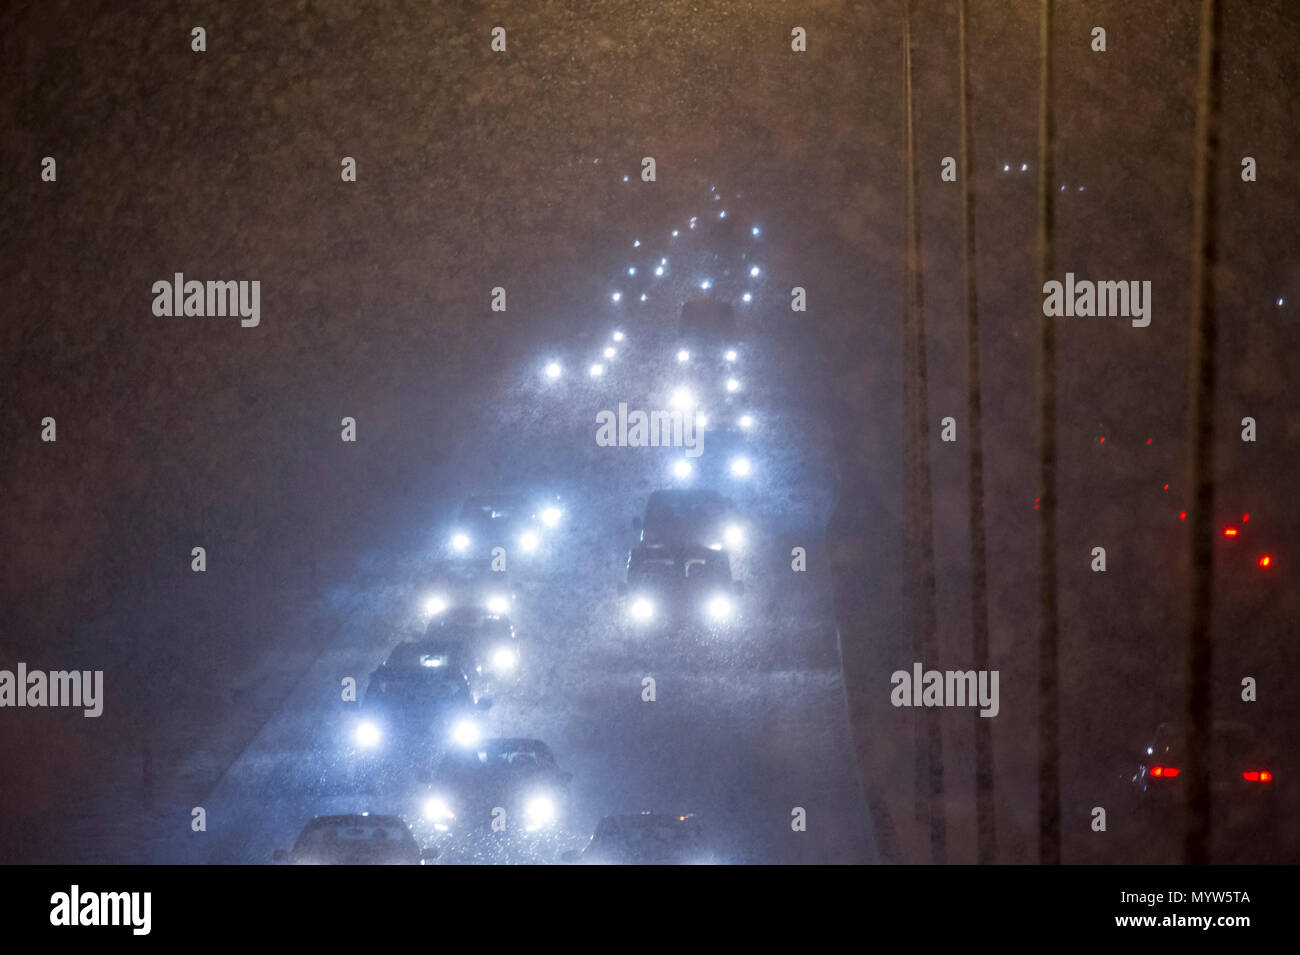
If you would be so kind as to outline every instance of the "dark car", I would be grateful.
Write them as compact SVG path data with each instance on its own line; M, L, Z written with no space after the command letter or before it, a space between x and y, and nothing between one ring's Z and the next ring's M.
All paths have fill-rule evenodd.
M501 548L509 558L532 555L543 543L545 527L543 520L528 498L515 494L500 493L485 495L473 495L464 502L449 542L453 553L458 556L491 559L495 548Z
M561 772L551 751L542 740L525 738L492 738L473 746L450 752L444 757L431 778L420 807L423 822L440 832L463 833L476 830L492 830L495 818L498 827L510 832L531 834L551 831L563 823L570 806L569 782L572 774ZM504 817L493 814L496 809L505 809Z
M502 570L494 570L491 558L478 559L459 559L439 561L435 566L429 590L425 597L424 610L427 617L434 619L454 610L465 608L499 614L508 613L514 603L514 592L509 572Z
M693 622L714 626L725 626L734 622L738 614L737 597L743 594L743 584L733 580L729 557L725 550L700 547L670 547L663 545L643 545L630 551L625 581L619 587L620 594L625 598L627 613L634 626L650 628L681 625Z
M716 858L699 817L692 814L670 814L643 812L634 814L612 815L602 819L587 846L580 852L568 852L563 861L586 864L680 865L685 864L715 864Z
M677 340L679 347L692 350L692 361L698 359L720 367L726 360L726 353L739 348L741 341L739 327L733 307L730 303L714 299L696 299L685 302L681 310Z
M421 850L408 824L399 816L362 813L322 816L316 816L305 825L291 850L276 850L273 858L276 863L308 865L417 865L430 861L437 856L436 850Z
M521 664L519 641L510 618L502 614L493 614L474 607L453 608L433 618L428 625L425 636L427 640L443 641L463 648L465 672L477 697L490 697L515 685L520 678Z
M353 737L358 751L391 754L414 744L420 753L451 744L477 741L477 715L489 705L486 701L475 701L465 669L469 656L462 644L441 640L406 641L394 648L386 662L372 672Z
M1279 752L1268 733L1246 721L1214 720L1207 752L1212 811L1211 828L1220 845L1250 852L1268 849L1277 820ZM1155 851L1176 852L1184 831L1186 790L1190 779L1185 735L1177 723L1161 723L1138 755L1137 765L1125 776L1130 794L1134 832Z

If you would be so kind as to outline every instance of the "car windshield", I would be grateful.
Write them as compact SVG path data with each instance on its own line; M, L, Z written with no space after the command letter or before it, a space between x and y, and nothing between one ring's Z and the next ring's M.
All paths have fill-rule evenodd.
M451 584L473 584L485 579L492 572L490 560L462 560L452 561L441 561L435 569L434 580Z
M463 676L443 668L409 668L383 674L378 687L379 698L417 702L442 703L453 701L467 694Z
M461 520L471 527L490 530L508 527L513 523L527 517L525 510L518 502L507 500L499 500L491 501L475 499L467 502L462 509Z
M657 492L652 494L647 505L646 522L665 520L702 521L717 518L725 511L725 502L720 495L712 492L678 493Z
M554 769L554 758L548 749L536 743L521 741L506 742L491 742L476 749L449 754L443 761L440 772L448 774L507 772L528 772Z
M647 505L644 526L644 536L647 541L682 542L703 542L704 538L714 533L719 522L726 512L726 504L721 496L713 493L674 495L660 494L652 495Z
M448 641L444 643L404 643L395 648L386 662L385 667L391 670L393 674L403 670L421 671L430 670L448 670L454 667L454 663L463 652L461 643Z

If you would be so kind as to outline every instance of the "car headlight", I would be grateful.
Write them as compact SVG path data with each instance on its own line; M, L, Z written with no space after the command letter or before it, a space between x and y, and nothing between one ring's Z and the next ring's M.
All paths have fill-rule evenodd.
M732 613L732 606L730 600L725 596L719 594L710 599L706 606L706 611L709 617L716 621L721 621L729 619Z
M562 373L561 365L557 362L554 361L547 364L545 368L545 374L548 379L554 380L560 377Z
M481 737L481 733L477 724L471 720L466 719L458 722L454 725L452 732L452 740L460 746L471 746L477 743Z
M744 543L744 532L740 526L733 524L727 526L724 531L724 539L728 547L734 548L738 547Z
M677 352L676 357L678 361L684 363L689 361L690 357L690 353L687 349L682 349Z
M724 356L726 361L731 362L735 362L738 357L738 353L734 350L728 350Z
M695 408L696 404L696 400L690 389L684 386L680 386L673 390L670 397L670 404L675 409L683 411L689 411Z
M502 615L508 612L509 606L509 601L505 596L496 595L490 597L486 600L485 605L489 612L495 615Z
M730 471L733 476L740 477L747 477L751 472L751 463L747 457L737 457L732 460L730 466Z
M673 463L672 470L673 476L679 479L685 479L690 477L693 472L693 467L691 463L683 459L679 459Z
M519 545L522 551L529 554L538 548L540 541L536 533L529 531L525 531L519 538Z
M654 605L649 599L642 597L633 601L630 608L630 613L633 619L640 621L646 621L652 618L654 614Z
M468 548L470 544L470 539L465 533L455 533L451 540L451 545L454 551L462 552Z
M740 382L735 378L728 378L725 383L726 390L733 393L738 391L740 388Z
M448 605L444 597L434 595L427 598L424 604L424 611L427 616L435 616L445 611Z
M498 670L508 670L513 669L517 662L517 656L513 649L506 647L502 647L495 650L492 655L491 659L493 667Z
M442 822L455 819L455 815L446 801L441 798L435 797L424 801L423 812L425 818L437 822Z
M540 518L545 526L550 527L555 527L559 522L562 516L562 512L560 508L553 506L548 506L540 511Z
M738 420L739 427L744 430L751 430L754 425L754 421L751 415L747 414L743 414Z
M525 807L525 816L530 829L534 829L554 823L556 817L556 806L549 796L539 795L530 799Z
M365 748L372 748L378 745L382 739L382 733L379 727L373 722L365 721L358 726L355 732L355 739L357 744Z

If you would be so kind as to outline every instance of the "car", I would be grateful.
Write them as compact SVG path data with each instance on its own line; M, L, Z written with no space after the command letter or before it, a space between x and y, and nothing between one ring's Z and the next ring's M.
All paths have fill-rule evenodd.
M424 597L423 609L425 617L432 619L440 616L455 608L477 608L496 614L507 614L515 604L515 594L509 572L502 570L494 570L492 558L474 559L462 559L439 560L434 567L430 586Z
M463 645L455 641L417 640L403 642L393 649L385 663L372 672L363 701L360 717L352 731L354 750L359 753L392 755L404 752L407 746L442 748L446 745L477 743L479 715L491 706L490 700L474 698L465 669L470 657Z
M629 552L626 577L619 587L619 592L626 602L626 611L632 625L637 628L658 629L696 623L714 627L724 627L734 623L738 616L737 598L744 593L743 583L733 580L729 557L725 550L702 547L671 547L664 545L642 545Z
M717 860L701 820L694 814L641 813L604 816L584 850L564 852L563 861L578 864L629 864L650 865L715 864Z
M491 697L517 684L521 673L521 657L518 637L509 617L503 614L494 614L477 607L461 606L450 610L431 619L425 633L426 640L443 641L463 648L465 672L477 697Z
M446 753L423 791L419 811L424 824L439 833L462 833L503 828L510 833L527 835L552 832L562 825L570 809L569 783L573 775L561 771L549 747L542 740L529 738L495 738L482 740L478 745Z
M1266 850L1273 839L1277 818L1279 751L1267 732L1247 720L1213 720L1207 753L1212 812L1211 827L1222 847L1247 852ZM1140 750L1135 767L1126 773L1132 833L1155 851L1177 851L1185 826L1184 806L1190 771L1186 761L1186 738L1178 723L1162 722Z
M319 865L417 865L432 862L437 856L437 849L422 850L416 841L410 826L400 816L357 813L314 817L303 827L291 850L277 849L273 855L273 861L280 864Z
M727 548L734 551L744 546L746 536L744 525L731 502L716 491L704 489L673 488L656 490L648 498L643 517L633 517L632 526L642 544L674 547L699 546L717 549Z
M561 520L563 512L555 499L547 499L536 504L531 497L522 494L493 493L472 495L464 502L448 544L454 556L490 559L501 555L494 553L499 547L508 559L528 558L537 554L546 542L549 534Z
M691 363L702 363L711 368L722 370L733 364L736 359L728 360L728 353L738 350L742 344L739 328L734 309L730 303L712 298L688 300L682 306L676 344L679 349L689 350Z

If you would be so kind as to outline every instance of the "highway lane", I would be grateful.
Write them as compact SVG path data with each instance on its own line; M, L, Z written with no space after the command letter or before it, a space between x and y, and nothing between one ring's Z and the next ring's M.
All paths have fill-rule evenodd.
M568 391L547 394L531 366L507 370L498 399L465 425L444 476L445 486L470 489L516 482L551 487L567 502L564 522L542 568L511 567L520 593L515 620L523 642L523 680L515 690L497 698L483 720L487 734L541 737L574 776L572 825L550 854L581 845L603 814L649 809L698 812L705 817L724 859L739 862L861 862L875 859L868 823L855 775L820 540L830 496L816 423L775 405L782 389L760 385L780 372L751 348L746 402L764 426L752 445L761 483L739 498L755 531L735 569L746 585L742 619L725 632L663 639L630 630L615 590L634 535L628 522L666 475L677 449L595 447L595 411L618 400L652 402L672 358L662 362L665 336L645 327L628 333L620 371L599 382L563 382ZM337 634L203 800L208 830L194 833L177 818L158 829L149 855L156 861L254 863L270 861L272 849L290 845L300 825L316 813L393 810L411 816L418 790L412 773L425 754L376 782L355 779L348 738L357 707L341 701L340 680L351 675L361 684L396 642L420 632L432 561L442 557L458 498L437 501L424 549L395 554L378 547L366 557L367 577L336 589L314 613L336 614ZM579 368L592 343L565 342L566 367ZM810 571L796 574L790 567L790 548L807 547ZM807 832L791 831L794 808L807 810ZM656 680L656 701L641 700L646 676ZM478 861L473 853L450 850L445 860ZM529 474L509 473L517 460L528 461Z

